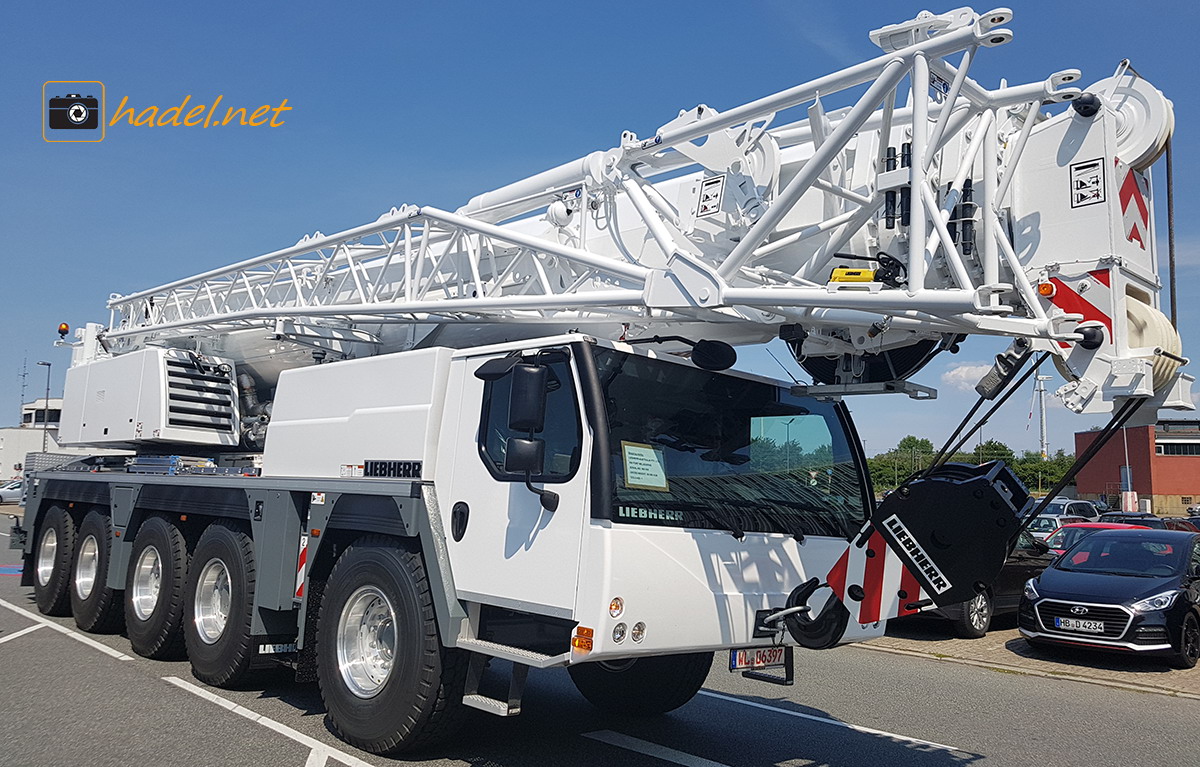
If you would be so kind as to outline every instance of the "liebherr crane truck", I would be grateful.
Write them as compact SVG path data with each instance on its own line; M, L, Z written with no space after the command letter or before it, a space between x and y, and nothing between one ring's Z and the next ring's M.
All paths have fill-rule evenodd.
M129 458L91 457L33 474L24 526L13 529L39 609L95 632L125 628L134 651L149 658L187 657L200 681L229 686L260 662L284 662L319 683L332 725L345 741L372 752L398 751L447 733L463 706L516 715L528 669L563 667L595 706L629 714L657 714L685 704L702 686L717 651L728 654L730 670L788 683L795 646L818 649L880 636L889 618L968 599L988 587L1037 503L1002 462L973 467L939 460L877 504L844 397L885 392L926 400L936 393L910 380L929 360L975 333L1012 339L979 386L982 401L1002 398L1048 358L1065 380L1056 393L1073 412L1113 415L1108 429L1193 404L1178 335L1160 311L1150 167L1164 151L1173 128L1171 103L1128 64L1083 90L1079 70L1060 70L1043 81L988 89L967 75L974 60L1012 39L1007 8L978 14L967 7L874 30L879 57L722 112L704 105L680 112L646 139L626 131L617 145L474 198L456 211L405 204L371 223L140 292L110 297L110 321L76 330L59 442L133 451ZM731 370L737 346L783 338L813 382L800 386ZM509 661L498 693L490 660Z

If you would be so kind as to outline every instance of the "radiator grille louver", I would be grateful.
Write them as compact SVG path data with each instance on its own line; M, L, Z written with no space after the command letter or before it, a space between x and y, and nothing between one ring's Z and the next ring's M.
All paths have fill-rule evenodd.
M166 367L168 390L168 425L224 433L234 434L237 426L236 391L232 374L197 367L191 360L166 358Z

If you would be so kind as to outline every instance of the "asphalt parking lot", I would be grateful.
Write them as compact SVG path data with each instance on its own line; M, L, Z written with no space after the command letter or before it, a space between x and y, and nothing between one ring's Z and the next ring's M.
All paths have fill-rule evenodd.
M1014 673L1004 662L974 661L927 649L1005 647L1004 629L984 640L947 640L944 626L922 622L877 642L878 647L851 646L825 652L797 654L797 684L791 688L767 685L729 674L717 657L705 689L689 704L664 718L632 719L602 715L583 700L562 670L531 673L522 715L508 720L472 711L463 732L446 744L396 760L358 752L337 740L330 732L316 685L296 684L284 668L258 671L235 690L218 690L195 682L186 663L163 663L132 656L122 635L81 635L71 619L41 617L14 575L18 552L0 550L0 765L256 765L302 767L406 764L523 767L535 765L684 765L688 767L750 767L754 765L1016 765L1197 764L1191 732L1200 716L1200 701L1153 691L1103 687L1052 674ZM1195 679L1195 674L1147 667L1135 677Z

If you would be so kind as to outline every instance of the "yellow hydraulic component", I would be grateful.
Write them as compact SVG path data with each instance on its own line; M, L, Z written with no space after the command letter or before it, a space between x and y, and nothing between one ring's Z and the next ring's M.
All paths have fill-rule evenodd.
M875 281L875 270L871 269L848 268L844 267L837 267L832 270L830 278L830 282L871 282Z

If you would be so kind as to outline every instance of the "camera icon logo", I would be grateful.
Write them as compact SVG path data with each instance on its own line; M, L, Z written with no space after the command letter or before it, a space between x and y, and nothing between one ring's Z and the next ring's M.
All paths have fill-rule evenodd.
M83 96L79 94L68 94L63 97L52 97L48 103L48 122L50 130L83 129L98 129L99 117L99 101L93 95Z
M43 99L46 106L46 116L43 125L43 138L49 142L97 142L103 140L105 131L104 108L104 85L98 81L47 81L43 86ZM67 90L66 95L56 95ZM95 133L99 129L99 138Z

